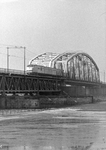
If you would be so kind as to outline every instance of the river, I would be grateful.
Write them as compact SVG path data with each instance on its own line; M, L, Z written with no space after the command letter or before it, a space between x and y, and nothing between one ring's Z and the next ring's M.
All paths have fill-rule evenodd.
M42 110L3 110L0 111L0 149L3 150L106 150L106 102L102 102L100 103L86 104L72 107L56 109Z

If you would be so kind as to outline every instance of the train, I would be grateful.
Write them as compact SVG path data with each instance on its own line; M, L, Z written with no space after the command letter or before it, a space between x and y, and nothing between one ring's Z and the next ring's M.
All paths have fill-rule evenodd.
M34 64L31 64L27 65L26 71L27 69L27 74L32 74L30 75L38 74L43 75L56 76L63 76L63 71L59 69L49 67L45 66L42 66Z

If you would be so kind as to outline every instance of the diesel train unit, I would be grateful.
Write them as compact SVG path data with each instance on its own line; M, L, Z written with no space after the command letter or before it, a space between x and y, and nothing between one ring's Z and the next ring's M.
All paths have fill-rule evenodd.
M63 75L63 71L59 69L52 68L44 66L37 65L33 65L31 64L27 66L27 74L36 75L38 74L43 75L48 75L51 76L49 75L56 76L62 76Z

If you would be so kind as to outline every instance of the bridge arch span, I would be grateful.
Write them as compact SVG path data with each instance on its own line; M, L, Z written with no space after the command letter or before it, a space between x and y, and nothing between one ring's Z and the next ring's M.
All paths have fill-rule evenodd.
M94 82L99 82L100 80L99 73L99 69L96 63L91 56L86 53L82 52L65 52L67 53L63 53L55 57L53 61L52 59L52 67L55 68L62 69L64 72L65 76L71 79L80 80L84 80Z
M66 62L67 68L66 66L67 70L67 76L70 78L79 80L83 80L95 82L99 82L100 80L99 73L99 69L97 65L91 56L86 53L83 53L79 52L77 53L76 53L71 56L70 55L70 59L69 57Z
M33 58L30 62L30 64L34 64L46 66L54 68L60 69L64 72L64 76L70 79L77 80L81 80L93 82L98 82L100 81L99 70L99 69L96 63L91 56L84 52L77 52L73 51L75 52L67 52L61 53L59 54L50 52L44 53Z

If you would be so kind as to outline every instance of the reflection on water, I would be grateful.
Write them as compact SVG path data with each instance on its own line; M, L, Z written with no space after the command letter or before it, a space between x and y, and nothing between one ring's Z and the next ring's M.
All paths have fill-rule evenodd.
M61 111L55 110L47 113L43 112L38 114L34 114L29 117L27 117L15 120L10 120L2 121L0 125L0 149L3 150L86 150L90 149L91 150L92 146L98 141L98 137L100 133L101 119L102 117L102 121L104 121L103 117L105 118L106 114L92 113L90 112L74 111L70 109L62 109Z
M17 147L13 147L5 146L1 148L4 150L37 150L35 149L40 150L57 150L55 147L50 146L38 147L40 148L36 147L23 146ZM85 146L72 146L70 150L87 150L91 147L92 143L88 146L83 147ZM58 150L65 150L69 150L68 147L62 146L61 148L60 146Z

